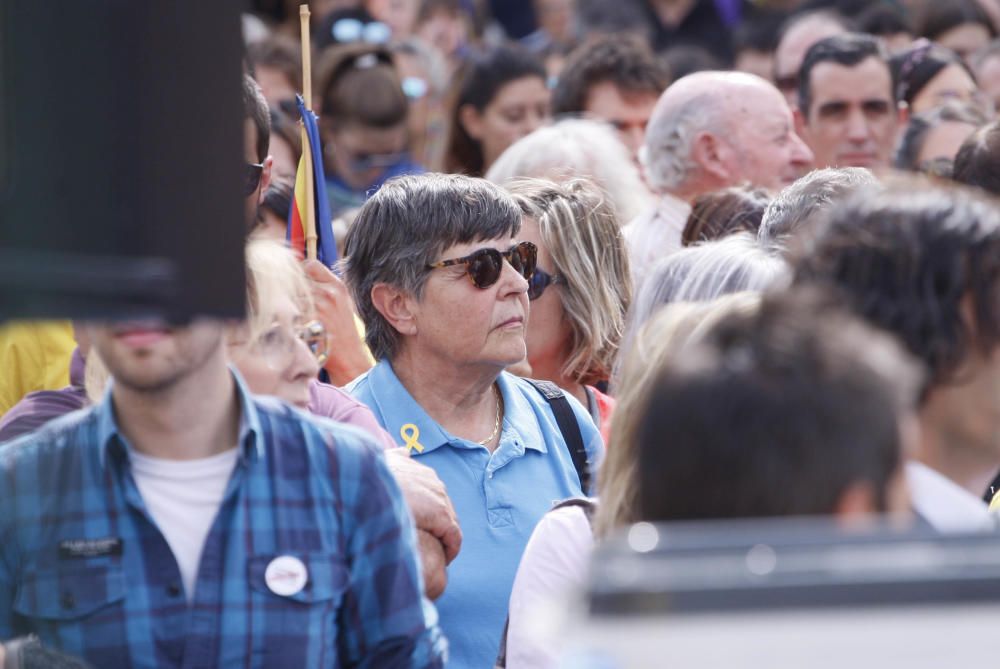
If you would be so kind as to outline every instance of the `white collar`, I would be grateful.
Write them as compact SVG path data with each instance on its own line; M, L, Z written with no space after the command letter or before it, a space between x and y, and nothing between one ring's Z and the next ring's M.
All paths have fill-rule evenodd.
M955 532L991 530L995 525L986 503L939 472L920 462L911 460L906 463L906 475L914 509L934 528L943 532Z

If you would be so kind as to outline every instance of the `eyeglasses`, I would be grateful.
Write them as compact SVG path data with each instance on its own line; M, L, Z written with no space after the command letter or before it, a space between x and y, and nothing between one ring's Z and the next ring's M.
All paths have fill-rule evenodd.
M492 248L481 249L461 258L445 260L426 266L431 269L464 264L467 272L473 284L480 289L488 288L497 282L502 272L503 260L507 261L521 276L530 282L536 270L537 256L537 248L532 242L520 242L504 253Z
M560 275L551 275L543 270L536 267L533 275L529 280L528 296L531 301L538 299L542 295L549 285L560 284L566 284L565 278Z
M248 197L256 191L260 183L263 167L263 163L245 163L244 186L244 196Z
M328 358L326 330L322 323L314 320L303 325L292 329L282 325L275 325L259 335L254 343L254 347L269 368L276 371L284 370L293 358L299 341L304 343L316 359L317 363L322 366Z
M365 23L355 18L342 18L333 23L330 30L330 34L336 42L342 44L360 41L371 44L385 44L391 39L391 30L388 25L377 21Z

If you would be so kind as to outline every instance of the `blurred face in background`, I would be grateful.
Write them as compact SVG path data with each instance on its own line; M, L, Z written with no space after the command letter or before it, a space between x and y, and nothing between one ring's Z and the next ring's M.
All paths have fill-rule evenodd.
M407 38L414 32L419 5L419 0L367 0L365 4L367 10L374 19L387 25L390 29L392 38L397 41Z
M352 123L342 128L328 132L324 139L324 157L327 162L327 170L332 171L349 187L356 190L366 189L379 181L383 174L408 158L407 128L405 124L389 128L379 128Z
M459 119L468 134L480 144L484 159L484 171L514 142L535 130L551 119L550 92L544 80L536 76L528 76L508 82L499 89L491 101L480 111L471 105L465 105L459 112Z
M658 100L658 94L651 92L631 92L623 91L611 81L602 81L591 86L588 91L584 106L586 112L589 116L606 122L613 126L622 142L629 150L634 160L637 160L639 149L643 144L646 127Z

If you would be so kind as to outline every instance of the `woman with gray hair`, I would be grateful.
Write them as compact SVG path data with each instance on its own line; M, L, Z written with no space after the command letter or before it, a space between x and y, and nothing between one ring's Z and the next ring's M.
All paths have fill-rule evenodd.
M699 302L710 301L720 296L738 292L762 292L769 288L786 284L790 278L787 263L778 255L761 246L753 234L745 232L683 249L664 258L658 263L641 287L629 312L618 360L626 357L638 330L664 305L676 302ZM619 369L614 376L619 378Z
M520 139L504 151L485 175L488 180L501 185L517 177L532 177L549 179L560 182L585 176L605 192L619 220L623 222L631 220L655 205L655 198L644 182L628 151L609 124L593 120L577 119L564 119L550 126L543 127Z
M348 391L370 407L381 425L419 461L436 469L453 501L463 533L462 558L450 565L448 586L437 605L454 667L492 667L518 560L534 526L555 500L589 492L589 472L603 451L601 438L585 407L552 384L540 387L503 371L524 358L529 284L535 271L538 250L533 243L518 240L522 213L511 196L488 181L455 175L428 174L389 180L361 209L346 239L345 276L366 327L366 341L378 362L374 368L350 384Z

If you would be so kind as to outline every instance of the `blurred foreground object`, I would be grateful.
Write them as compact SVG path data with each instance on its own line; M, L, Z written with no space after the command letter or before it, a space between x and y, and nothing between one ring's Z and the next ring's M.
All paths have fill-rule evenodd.
M243 194L240 21L237 5L182 0L172 3L126 3L105 1L53 4L23 0L0 0L0 225L0 321L15 317L76 318L160 316L179 321L198 314L239 317L243 311Z
M916 669L944 666L973 667L995 655L990 633L1000 609L1000 534L941 535L923 528L903 531L879 524L848 528L812 518L717 523L635 524L598 548L592 562L586 618L572 622L574 651L562 666L638 667L767 667L774 669L798 667L895 666Z

